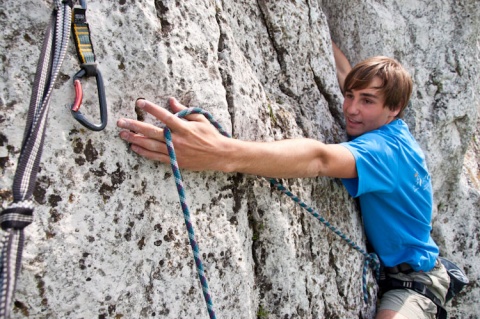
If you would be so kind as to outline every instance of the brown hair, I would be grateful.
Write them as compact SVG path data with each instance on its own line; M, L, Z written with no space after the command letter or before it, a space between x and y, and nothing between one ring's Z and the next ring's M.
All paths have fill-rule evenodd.
M345 80L344 85L344 91L359 90L367 88L375 77L379 77L383 83L378 89L382 92L385 97L385 106L394 111L400 109L397 117L401 117L405 108L408 104L412 91L413 86L411 76L403 67L399 62L394 59L382 56L376 56L359 63L350 71Z

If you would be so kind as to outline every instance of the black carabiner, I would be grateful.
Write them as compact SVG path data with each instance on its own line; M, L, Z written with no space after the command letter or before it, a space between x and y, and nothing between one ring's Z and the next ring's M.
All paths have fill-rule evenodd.
M108 118L107 109L106 97L105 92L102 76L95 63L85 63L81 65L81 70L77 72L73 78L73 82L75 87L75 100L71 107L71 112L73 117L81 124L87 128L94 131L101 131L106 127ZM83 96L83 92L80 80L84 76L88 77L91 76L95 76L97 84L97 88L98 92L101 124L94 124L89 121L79 110L82 103Z

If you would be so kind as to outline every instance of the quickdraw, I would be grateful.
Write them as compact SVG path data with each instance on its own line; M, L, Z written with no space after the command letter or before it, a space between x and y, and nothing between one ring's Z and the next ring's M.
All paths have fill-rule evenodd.
M71 114L77 121L87 128L94 131L101 131L106 127L108 119L107 105L103 80L101 73L95 62L95 56L90 34L90 30L89 25L86 19L86 12L87 8L86 1L82 0L79 6L73 7L72 22L72 29L73 37L78 57L81 63L81 70L76 73L73 79L75 90L75 100L71 107ZM100 124L95 124L90 121L79 111L83 98L83 91L80 79L84 77L93 77L93 75L96 79L99 102L100 116L101 121Z
M64 59L70 33L69 26L73 16L72 30L74 34L77 54L81 62L80 69L73 78L75 90L75 100L71 107L73 117L87 128L96 131L103 130L107 123L107 106L102 76L95 62L95 57L86 16L86 1L80 1L80 6L75 6L72 13L73 1L56 0L50 26L47 30L35 80L23 144L14 180L13 191L14 202L0 213L0 248L1 252L0 267L0 318L8 319L11 308L13 296L20 267L23 247L23 229L32 222L34 206L31 198L35 184L42 151L51 92ZM165 135L175 179L196 264L210 318L216 318L212 300L203 268L198 245L196 241L183 186L182 178L177 164L170 132L166 127ZM95 76L98 90L101 124L93 124L79 111L83 98L83 93L80 78ZM356 244L322 218L319 214L299 200L274 179L268 181L309 212L354 248L366 257L363 278L364 295L366 299L365 281L366 269L370 262L377 274L379 263L377 255L368 254ZM192 114L203 114L224 136L229 136L210 114L198 108L190 108L176 114L179 118ZM49 81L41 81L48 75L50 76ZM62 39L60 44L54 39Z
M24 230L33 220L34 204L31 199L35 185L41 158L45 136L46 125L52 91L65 57L70 36L74 0L54 0L54 8L45 35L41 53L39 59L33 87L21 150L12 188L13 200L0 214L0 319L9 318L18 275L20 271L23 250ZM72 113L79 122L90 129L96 131L102 130L107 125L107 114L105 93L101 74L96 66L90 39L89 32L85 35L81 31L84 26L88 29L88 25L84 19L86 7L85 1L81 1L81 7L76 7L74 11L74 27L76 34L77 53L82 56L82 68L74 77L76 97L75 102L72 106ZM83 94L79 80L84 76L96 76L98 92L100 102L101 124L97 125L90 123L78 110L82 101Z

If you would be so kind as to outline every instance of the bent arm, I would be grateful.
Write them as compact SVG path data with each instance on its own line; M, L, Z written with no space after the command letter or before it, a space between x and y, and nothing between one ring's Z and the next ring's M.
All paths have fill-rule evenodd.
M341 91L344 92L344 85L345 79L352 68L348 60L344 54L332 40L332 45L334 58L336 66L337 72L337 77Z

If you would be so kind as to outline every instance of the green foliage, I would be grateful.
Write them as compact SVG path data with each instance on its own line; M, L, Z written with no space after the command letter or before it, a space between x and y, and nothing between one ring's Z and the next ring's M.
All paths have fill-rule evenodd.
M277 122L276 117L274 113L270 103L266 106L268 107L269 116L271 120L271 122L275 125L277 125Z
M257 313L257 319L266 319L269 317L269 313L265 308L264 310L263 305L260 305L258 310Z

